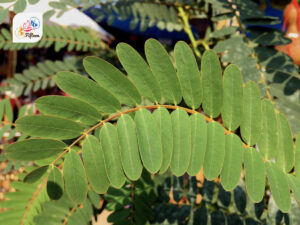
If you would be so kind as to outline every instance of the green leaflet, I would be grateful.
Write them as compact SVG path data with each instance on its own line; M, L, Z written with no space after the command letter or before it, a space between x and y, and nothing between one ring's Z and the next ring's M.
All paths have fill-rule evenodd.
M26 7L27 3L26 0L17 0L15 4L14 3L14 7L13 9L16 14L24 11Z
M279 113L278 115L277 113L278 131L278 138L279 136L278 145L278 152L276 157L275 160L278 166L285 172L289 172L293 167L294 161L294 157L293 142L291 130L288 122L286 118L283 114Z
M64 188L64 182L63 177L60 171L57 167L53 166L48 177L46 189L47 189L47 193L50 199L53 200L57 200L61 198L63 194Z
M54 116L38 115L31 115L22 117L16 121L16 128L20 131L28 135L36 137L40 137L57 139L64 140L74 138L79 136L84 130L82 126L75 122L70 120L59 117Z
M64 178L65 184L65 188L68 195L73 202L79 204L84 202L86 198L87 192L87 181L85 171L80 157L77 153L76 151L71 149L66 155L64 162L63 169Z
M18 160L35 160L44 159L53 156L57 155L58 153L62 153L63 151L66 146L63 142L57 140L47 139L27 139L25 140L16 142L8 146L5 151L6 156L11 159Z
M3 99L4 103L5 106L4 107L5 114L7 118L8 122L12 123L13 121L13 111L12 106L9 99L7 97L4 101Z
M59 72L56 76L56 82L59 88L65 92L73 97L77 98L90 104L100 111L108 113L112 113L120 110L121 108L120 103L116 97L93 81L87 78L75 73L69 72Z
M298 203L300 202L300 180L299 178L294 176L290 174L287 174L287 177L289 185Z
M190 47L183 41L180 41L176 43L174 50L175 58L179 80L182 88L182 92L184 100L187 105L193 109L199 108L202 101L202 87L199 69L194 55Z
M255 149L251 147L250 148L246 148L244 154L244 161L245 175L247 192L251 200L255 202L260 202L262 199L264 194L265 186L265 167L261 154Z
M83 149L82 155L86 171L86 172L89 182L96 193L102 194L106 192L110 184L107 175L104 158L103 151L102 151L100 143L96 137L91 135L87 135L84 141L82 149Z
M149 67L142 57L138 53L137 51L127 44L121 43L117 45L116 51L120 61L122 65L126 71L128 75L139 90L142 95L146 98L152 102L159 102L161 98L161 90L158 81L152 73Z
M300 133L299 133L296 138L295 154L295 174L297 178L300 178Z
M159 82L161 88L162 94L166 99L166 101L175 104L179 104L182 98L181 89L177 75L173 65L168 54L164 48L157 40L153 39L148 39L145 44L145 51L146 57L154 76L156 77Z
M46 166L42 166L37 168L33 170L24 177L23 182L31 184L34 183L42 178L47 171L49 167L49 165L44 165Z
M261 109L260 92L258 87L256 83L251 81L246 84L244 89L243 106L243 119L240 127L241 129L241 135L245 142L250 146L256 144L261 134Z
M131 180L138 180L142 174L143 166L140 158L136 133L136 129L134 121L129 115L125 114L124 114L118 119L117 126L118 135L120 151L121 155L121 159L124 171L127 177Z
M154 111L153 115L157 123L158 127L160 131L162 145L163 159L162 165L160 169L160 173L162 173L166 172L170 165L172 157L173 151L173 141L172 124L171 117L167 109L162 107L160 107Z
M191 157L188 169L187 171L190 176L194 176L198 173L201 168L203 164L206 149L207 141L207 126L206 122L204 118L201 114L197 113L194 114L190 116L191 128Z
M38 110L42 113L49 115L57 116L65 118L81 123L88 125L92 125L96 123L101 120L101 114L92 106L87 103L74 98L62 96L43 96L36 101L35 104Z
M118 136L116 127L109 123L105 123L101 128L99 138L100 136L100 141L104 155L104 159L108 178L112 186L116 188L120 188L124 185L126 177L125 176L122 167L119 146Z
M271 192L276 204L278 207L282 212L288 212L290 209L291 205L290 192L288 182L286 176L282 170L274 163L270 162L266 162L265 165L266 165L266 169L267 175L270 185Z
M151 173L156 173L161 167L163 158L161 138L159 130L155 120L151 113L145 109L141 109L136 112L135 116L136 128L138 140L139 147L141 158L145 168Z
M225 154L225 138L224 129L219 123L215 122L209 122L207 128L207 144L204 162L203 169L204 174L207 179L210 180L214 180L220 173L223 165Z
M103 87L111 92L118 98L121 103L132 106L137 105L141 103L141 97L137 89L127 78L127 77L111 64L100 58L96 57L86 57L83 61L84 68L88 72L91 77Z
M258 145L259 149L263 156L265 158L269 160L275 158L277 151L278 139L278 135L277 118L272 104L270 100L266 99L264 99L261 104L262 108L262 127L260 139L259 138Z
M171 117L172 121L173 135L173 151L172 158L170 166L171 170L176 176L180 176L184 174L187 170L188 169L191 157L191 122L190 122L188 114L184 110L179 108L172 112Z
M222 185L226 191L230 191L234 189L237 185L240 179L241 175L242 166L243 158L243 145L240 139L237 135L233 134L230 134L225 136L225 157L223 167L221 173L221 177L220 175Z
M236 130L239 126L241 124L243 112L243 90L242 77L241 73L239 69L236 65L230 64L232 65L227 66L224 72L223 83L224 89L223 87L223 92L224 100L223 98L222 119L226 127L231 131Z
M223 100L223 94L222 73L220 64L219 59L215 52L211 50L207 50L203 55L201 61L202 87L203 85L203 95L204 97L202 106L205 113L209 115L212 119L216 117L220 114L222 108Z

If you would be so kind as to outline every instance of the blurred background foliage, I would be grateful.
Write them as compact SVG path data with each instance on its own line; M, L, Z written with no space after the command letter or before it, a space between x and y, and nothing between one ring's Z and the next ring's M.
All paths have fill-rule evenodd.
M50 9L44 15L45 22L43 39L36 43L12 44L11 31L11 20L15 13L22 12L29 5L39 4L39 0L0 0L0 3L10 3L6 6L0 7L0 90L1 94L0 107L0 147L2 152L8 143L27 138L14 128L14 121L21 116L37 113L33 103L38 97L48 94L63 94L57 89L53 78L56 72L64 70L73 71L86 75L82 67L82 58L88 55L94 55L105 59L122 70L113 48L120 42L127 42L142 53L145 40L151 37L158 39L171 52L177 40L183 40L189 43L198 59L198 64L205 49L212 49L217 52L224 67L232 63L238 65L242 72L244 82L253 81L258 82L261 92L261 96L269 98L279 111L284 113L290 122L294 138L300 130L300 81L299 68L290 56L279 50L294 43L282 29L284 21L283 11L291 1L285 0L120 0L63 0L49 1ZM91 190L85 204L76 206L66 196L54 202L42 192L37 205L30 212L35 224L68 224L83 224L96 223L97 216L109 211L107 221L113 224L190 224L235 225L244 224L248 225L261 224L300 224L299 204L292 198L292 210L287 214L281 212L276 206L267 187L264 200L255 204L246 196L242 174L239 186L231 192L224 191L218 179L213 182L205 181L201 172L194 178L185 175L179 178L169 175L153 176L144 171L143 178L134 183L128 183L122 190L110 189L105 196L99 196ZM16 162L7 160L4 155L0 154L1 167L0 188L0 200L4 199L3 193L9 190L24 194L20 187L20 182L26 174L45 162ZM107 32L101 33L86 27L54 25L50 19L62 17L72 9L79 10L98 23ZM29 196L43 177L37 177L26 189ZM6 206L0 202L0 209L4 215ZM4 198L14 197L9 192Z

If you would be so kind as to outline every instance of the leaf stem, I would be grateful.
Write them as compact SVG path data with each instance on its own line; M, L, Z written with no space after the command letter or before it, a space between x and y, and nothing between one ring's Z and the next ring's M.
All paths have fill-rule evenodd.
M53 165L75 145L80 141L85 138L85 136L92 132L93 131L97 128L102 126L105 123L115 119L119 117L124 114L128 114L128 113L137 111L141 109L145 109L154 110L160 107L163 107L167 109L174 110L179 109L179 108L184 110L185 111L190 114L201 113L207 122L211 122L215 120L207 116L202 113L195 110L190 109L179 106L169 105L149 105L147 106L141 106L124 111L118 113L104 120L103 120L86 131L79 137L70 145L65 149L65 151L60 154L52 163ZM226 129L223 125L225 134L231 134L232 132L227 129ZM243 146L247 148L247 146L243 141Z

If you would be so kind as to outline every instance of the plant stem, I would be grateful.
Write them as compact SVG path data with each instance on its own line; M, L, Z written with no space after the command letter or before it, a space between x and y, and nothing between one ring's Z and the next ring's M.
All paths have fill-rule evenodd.
M202 113L195 110L190 109L179 106L169 105L160 105L156 104L158 105L140 106L124 111L118 113L102 121L95 125L85 132L79 137L70 145L65 149L65 151L60 154L52 163L53 165L64 155L75 145L80 141L85 138L85 136L92 132L93 131L97 128L102 126L105 123L110 121L119 117L123 114L128 114L128 113L137 111L141 109L149 109L154 110L160 107L163 107L167 109L175 110L180 108L187 112L189 114L201 113L204 118L207 122L211 122L215 120L203 114ZM226 129L223 125L225 134L231 134L232 132L227 129ZM247 148L247 146L243 141L243 146Z
M190 40L194 51L197 57L201 58L201 54L198 48L196 47L198 46L197 41L196 41L192 31L189 23L188 16L185 12L181 6L179 7L177 7L177 9L181 18L182 25L184 30L188 36Z

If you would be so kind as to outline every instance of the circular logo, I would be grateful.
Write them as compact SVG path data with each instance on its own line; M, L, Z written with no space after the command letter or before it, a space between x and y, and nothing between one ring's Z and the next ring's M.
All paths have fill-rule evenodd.
M39 19L35 17L31 17L30 20L31 25L33 29L38 29L40 26L40 20Z
M25 33L23 29L23 27L19 26L21 27L18 27L15 31L15 33L16 37L20 39L24 37L24 33Z

